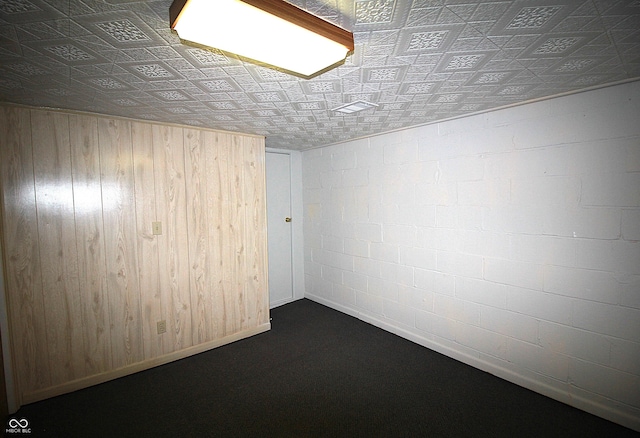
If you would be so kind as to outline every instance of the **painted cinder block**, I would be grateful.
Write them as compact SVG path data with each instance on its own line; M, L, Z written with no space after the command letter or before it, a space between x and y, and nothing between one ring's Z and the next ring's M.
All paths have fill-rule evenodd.
M366 292L368 287L367 276L354 272L348 271L344 271L342 275L343 283L346 286L355 290L360 291Z
M332 267L331 266L323 265L321 269L321 278L327 282L334 284L342 284L342 276L343 270Z
M433 311L434 293L423 289L411 286L401 286L399 290L399 302L405 304L414 309Z
M386 299L394 301L399 301L399 287L398 283L380 278L376 278L368 277L368 283L367 292L372 295Z
M514 339L509 339L507 360L523 368L563 382L567 381L569 375L570 357L561 354L555 353L547 349L535 344Z
M577 256L579 243L584 240L567 237L546 236L517 234L510 236L511 248L510 256L515 260L544 265L554 265L572 267L577 267Z
M369 169L363 169L357 168L355 169L351 169L345 170L341 172L341 185L347 187L358 187L367 186L369 182Z
M356 155L356 167L360 169L382 166L383 162L383 146L369 145L369 139L361 139L349 144L351 145Z
M455 277L455 296L460 299L501 309L506 309L507 305L507 299L508 287L504 285L477 279L462 277Z
M515 205L530 205L530 204L551 206L555 205L570 206L575 206L579 205L581 198L581 179L571 176L546 176L523 179L519 178L512 178L510 181L510 202Z
M543 284L543 270L542 266L536 264L505 259L489 258L484 258L484 279L498 283L538 290L542 290Z
M483 259L479 256L449 251L437 251L437 270L444 273L473 278L483 278Z
M446 274L433 270L428 270L416 268L414 270L414 283L416 287L435 293L454 296L456 285L456 277L452 275Z
M581 204L587 206L639 207L640 207L640 172L609 172L607 173L593 173L582 176L582 193Z
M383 163L386 165L392 164L411 163L417 161L418 155L418 144L417 140L407 142L403 142L396 144L390 144L383 146Z
M383 313L385 317L394 321L402 326L415 327L415 310L408 306L400 304L396 302L388 300L383 300Z
M630 241L640 241L640 208L638 209L623 209L622 214L622 218L621 235L623 239Z
M457 183L457 204L462 205L489 206L504 206L511 202L511 180L504 178L485 178L484 180L478 181L462 181Z
M543 210L541 219L542 231L540 234L556 236L598 239L616 239L620 238L621 230L621 209L617 208L597 207L551 206Z
M575 300L572 298L529 289L520 287L509 287L507 290L507 309L544 320L570 325L572 321L572 315Z
M332 298L338 303L342 305L352 306L356 304L356 291L346 286L338 284L334 284L333 289Z
M370 257L369 248L369 243L365 241L348 238L344 238L344 253L350 255L361 257Z
M340 237L330 235L326 236L322 236L322 247L324 250L336 252L344 252L344 239Z
M533 234L538 235L543 234L544 228L544 222L546 211L544 207L537 205L523 205L519 206L507 205L509 206L485 207L483 211L482 226L482 230L492 231L500 233L523 234Z
M614 398L620 402L636 408L640 408L640 380L636 376L607 367L578 359L571 359L569 378L574 385L607 398Z
M558 266L544 266L544 291L552 293L581 299L613 304L619 303L621 291L621 286L614 275L609 272L584 269L570 268Z
M626 307L583 300L575 300L572 311L571 320L572 325L579 328L604 335L608 335L626 340L637 342L640 331L640 309L634 309Z
M622 292L620 302L621 306L631 307L636 309L640 309L640 275L626 276L622 285Z
M640 266L640 242L621 240L578 239L576 243L577 252L576 265L581 268L611 272L617 274L617 278L623 275L636 275Z
M524 179L537 177L558 176L569 175L569 164L572 160L571 149L569 146L556 146L530 150L525 150L513 151L500 154L488 155L484 158L486 178L519 178Z
M421 310L415 310L415 325L417 329L424 332L424 335L429 337L434 331L433 325L434 317L434 313L429 311Z
M509 337L471 325L460 323L456 325L456 342L476 351L495 358L503 359L507 359L507 348Z
M342 150L338 151L331 152L331 170L339 170L352 169L356 167L356 155L354 151L350 150Z
M472 325L477 327L480 323L480 305L454 297L438 294L434 294L434 313L450 319Z
M436 182L449 182L453 181L457 182L464 181L470 181L483 180L485 164L482 157L478 155L479 156L467 156L443 160L439 161L439 168L440 172L436 175Z
M436 250L426 248L408 247L402 246L400 249L400 263L422 269L436 269Z
M383 241L388 244L411 246L415 244L417 235L417 227L410 225L405 225L385 224L383 228Z
M541 321L539 327L539 345L552 352L585 360L604 365L609 365L610 361L610 352L615 339L607 336L597 334L572 327L546 321Z
M354 237L359 240L362 240L370 242L382 242L382 225L377 223L356 223L354 229Z
M537 319L506 310L488 306L482 306L480 309L480 326L485 329L513 338L530 343L538 343L538 336L539 322Z
M611 351L610 366L615 369L625 372L631 373L635 375L640 375L640 343L613 338L608 339L611 344Z
M413 267L406 266L393 263L381 262L381 269L380 278L396 282L400 285L410 285L410 286L414 284L414 272Z
M383 311L383 300L381 297L373 295L360 291L356 291L356 306L362 310L377 315L382 315Z
M436 183L432 182L423 182L421 181L416 184L415 191L415 196L416 204L421 205L448 206L453 205L458 203L457 189L458 187L456 183L452 182L440 182Z
M512 253L512 239L516 236L509 234L471 229L464 229L459 234L459 242L458 249L462 252L482 256L500 258L510 258Z
M371 242L370 245L370 257L375 260L394 263L398 263L400 259L400 251L398 245L376 242Z

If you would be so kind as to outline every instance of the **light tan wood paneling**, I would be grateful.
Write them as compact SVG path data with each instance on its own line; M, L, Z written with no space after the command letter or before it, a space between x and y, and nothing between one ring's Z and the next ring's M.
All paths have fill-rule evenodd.
M207 273L210 261L208 246L209 242L208 233L210 222L208 215L207 202L208 197L206 179L206 132L192 129L185 129L184 134L186 191L188 209L187 214L189 241L190 278L191 292L192 326L192 341L194 345L214 339L212 319L213 314L212 301L209 297L210 287L208 283L210 279Z
M231 152L232 148L230 135L220 133L216 137L217 158L216 156L218 182L217 189L218 205L217 209L218 215L217 222L220 228L217 237L217 250L220 254L219 273L221 277L221 288L217 291L219 295L217 308L221 331L218 335L225 336L234 331L238 325L236 321L238 317L235 311L235 305L238 296L233 293L235 267L237 262L233 245L232 210L235 206L234 200L231 196L232 175L230 170L231 164Z
M244 196L246 200L244 240L247 250L247 274L245 278L246 283L245 288L247 295L247 317L249 326L261 325L269 321L268 310L269 305L267 288L268 282L268 268L266 243L267 239L265 160L261 141L255 138L247 137L243 139L244 145Z
M32 402L180 358L269 329L266 259L266 228L263 138L56 111L16 108L0 104L0 172L6 289L19 402ZM168 332L158 335L156 323L165 319ZM162 235L153 235L152 222L162 222Z
M118 368L141 361L144 357L140 303L139 273L137 247L134 187L131 134L131 122L101 118L98 122L100 149L103 210L106 250L106 272L109 298L111 351L113 368Z
M182 128L154 125L153 130L155 165L155 177L157 206L157 215L163 226L163 234L158 237L159 246L160 286L167 325L167 333L163 334L164 339L165 353L176 351L192 345L191 328L191 312L188 237L186 194L184 172L184 144Z
M244 157L242 139L232 136L231 141L230 159L228 170L231 176L230 193L230 224L228 232L230 237L230 254L235 258L235 262L230 267L231 271L230 275L232 287L225 291L226 295L225 300L227 304L226 311L234 316L229 321L229 330L233 332L246 327L246 305L245 276L247 272L246 265L246 250L244 238L246 201L244 197L244 186L243 161Z
M157 322L165 318L158 276L159 269L158 240L153 233L152 223L157 221L155 187L154 158L152 125L146 123L132 122L132 138L135 193L135 205L137 232L139 279L141 303L143 335L144 357L148 359L158 357L164 354L163 337L157 333Z
M82 319L82 306L80 300L73 198L73 187L70 157L69 116L61 113L33 110L32 115L32 132L34 164L38 225L46 324L51 382L54 385L85 376L84 360L85 356L81 323Z
M226 172L222 173L221 163L224 159L224 152L221 147L219 137L223 134L211 132L205 132L206 174L207 195L206 206L210 223L208 229L208 243L207 243L209 259L207 275L207 286L210 292L208 299L211 303L211 330L214 337L225 337L224 300L223 253L222 253L224 233L222 227L223 219L226 213L223 207L226 198L223 197Z
M4 244L6 294L8 298L8 311L11 329L15 378L18 388L18 395L41 388L49 387L51 383L47 343L39 252L34 179L30 111L22 108L0 107L0 134L3 138L0 142L0 172L2 195L3 240Z
M76 243L78 258L79 282L82 316L82 331L84 343L86 374L90 375L103 372L111 368L111 348L109 336L109 328L110 324L105 267L105 244L103 231L102 202L100 167L100 156L98 140L98 122L96 117L75 115L71 115L69 119L73 192L74 215L76 231Z

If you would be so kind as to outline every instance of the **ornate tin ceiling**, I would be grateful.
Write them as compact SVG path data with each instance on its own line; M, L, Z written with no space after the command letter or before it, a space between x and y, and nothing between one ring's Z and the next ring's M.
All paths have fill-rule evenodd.
M355 33L356 50L344 65L308 81L266 68L245 63L234 57L183 45L168 26L170 0L147 1L113 0L0 0L0 101L59 108L265 135L267 146L300 150L541 98L640 77L640 0L518 0L514 1L410 0L298 0L290 2ZM347 116L330 110L359 99L379 106Z

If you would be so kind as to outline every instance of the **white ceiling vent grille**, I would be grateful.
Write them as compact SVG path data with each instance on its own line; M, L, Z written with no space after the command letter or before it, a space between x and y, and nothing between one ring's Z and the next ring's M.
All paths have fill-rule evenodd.
M337 112L345 114L349 114L369 109L378 107L378 105L376 104L364 101L356 101L348 104L337 107L331 110Z

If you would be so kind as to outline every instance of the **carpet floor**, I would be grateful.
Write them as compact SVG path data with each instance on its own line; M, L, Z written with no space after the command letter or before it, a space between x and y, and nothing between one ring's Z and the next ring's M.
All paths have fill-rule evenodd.
M639 437L636 432L515 385L312 301L304 299L271 310L272 327L270 331L204 353L86 389L24 406L10 418L28 420L32 437L386 437L599 437Z

